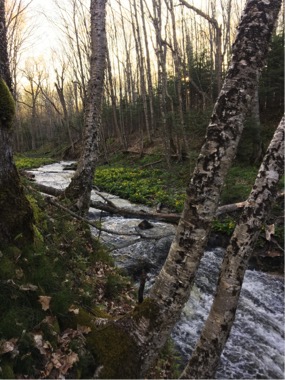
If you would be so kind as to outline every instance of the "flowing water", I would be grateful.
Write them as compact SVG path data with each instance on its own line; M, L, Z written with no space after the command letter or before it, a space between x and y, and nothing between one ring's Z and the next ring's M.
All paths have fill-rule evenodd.
M284 379L284 284L283 279L262 272L247 270L233 328L223 353L216 377L220 379ZM131 274L136 274L137 268L145 268L149 273L148 289L153 284L155 276L163 264L176 228L168 224L152 222L153 229L138 232L144 237L135 236L138 231L139 219L128 219L120 217L111 217L94 209L90 209L89 218L101 219L104 228L125 233L134 233L133 236L121 235L123 236L102 233L101 238L110 248L118 266L125 268ZM209 311L213 299L214 291L223 254L223 250L218 248L206 251L197 274L197 279L193 288L190 299L183 310L180 320L176 325L172 334L173 339L185 362L189 357L194 347ZM63 166L70 163L62 162L57 164L48 165L32 171L37 182L62 189L68 184L73 173L72 171L63 171ZM132 205L128 202L117 197L104 194L119 206L143 209L143 206ZM91 198L103 200L94 193ZM93 234L99 234L94 228Z

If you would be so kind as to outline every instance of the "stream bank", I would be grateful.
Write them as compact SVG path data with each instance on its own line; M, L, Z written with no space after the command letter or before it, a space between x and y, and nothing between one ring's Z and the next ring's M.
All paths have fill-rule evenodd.
M282 280L254 270L247 270L236 318L232 332L222 356L221 362L217 374L217 378L250 378L282 379L284 372L284 328L283 324L284 308L284 285ZM107 234L102 232L99 237L111 248L111 252L117 264L133 276L136 268L147 267L149 279L146 287L150 287L163 263L168 251L167 247L171 242L175 227L157 222L153 222L153 228L143 231L144 237ZM172 336L185 361L189 357L208 313L213 296L219 268L223 254L223 249L217 248L206 251L198 272L196 281L191 296L182 313L180 321L175 326ZM64 163L54 164L33 171L36 180L47 185L63 189L70 179L72 172L63 172ZM127 220L121 217L111 217L98 210L91 210L89 217L99 219L104 227L129 233L136 233L140 220L131 219ZM117 197L103 194L112 197L112 202L118 202L126 207L134 207L128 202ZM98 197L96 193L91 197ZM140 208L145 206L134 206Z

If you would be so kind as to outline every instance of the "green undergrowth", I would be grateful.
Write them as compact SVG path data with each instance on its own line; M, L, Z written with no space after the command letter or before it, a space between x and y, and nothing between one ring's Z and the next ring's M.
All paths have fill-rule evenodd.
M93 353L89 350L86 340L89 330L77 323L71 330L67 321L77 318L79 309L84 311L90 317L111 317L131 309L135 301L132 281L113 266L113 261L104 247L91 236L89 226L72 218L50 204L37 193L32 192L27 195L33 208L35 217L35 241L33 245L20 247L0 245L0 378L57 378L68 375L72 378L92 378L97 364Z
M157 206L160 202L162 206L174 211L182 212L185 196L185 190L188 177L189 163L179 164L174 163L170 168L166 168L162 157L158 155L147 155L142 158L134 156L128 156L120 155L113 158L109 165L102 165L97 168L94 183L100 190L112 193L130 201L136 203L140 203L149 206ZM156 161L161 161L157 165Z
M97 168L94 183L100 189L112 193L136 203L141 203L150 206L155 206L160 202L171 211L182 212L185 196L185 190L190 179L195 163L196 156L194 153L191 159L180 162L173 161L170 167L167 167L162 156L154 155L147 155L141 158L134 156L129 156L119 155L113 158L108 165L102 165ZM246 200L254 183L258 170L258 166L247 166L236 163L232 167L229 172L222 190L221 199L221 204L227 204Z
M163 157L159 155L147 155L140 157L137 155L125 155L121 154L113 157L108 164L102 165L97 168L94 183L100 189L129 200L135 203L139 203L153 207L160 203L167 209L174 212L181 212L183 208L185 196L185 191L192 172L195 165L196 156L194 152L190 159L180 162L172 161L170 167L167 167ZM254 184L258 170L257 166L242 165L241 163L235 163L230 169L224 185L222 189L220 205L228 204L245 201L247 199ZM227 215L225 214L214 220L212 228L214 232L221 233L230 236L235 227L238 214ZM283 226L276 225L276 237L282 244L283 238L278 237L282 235ZM284 178L281 179L278 190L283 191L284 183ZM282 212L279 208L276 212L277 215Z
M112 320L120 317L133 310L136 305L136 291L132 280L119 269L114 266L113 260L103 245L92 237L89 226L57 208L29 187L25 190L35 215L35 240L32 245L20 247L0 245L0 378L8 379L23 378L94 378L95 372L104 361L104 371L99 373L106 378L117 378L117 374L126 366L134 372L128 360L133 354L133 362L138 359L135 345L126 334L112 326ZM155 370L167 373L167 377L171 377L175 369L172 349L166 347L160 356ZM95 321L110 321L110 325L107 329L95 326ZM117 357L125 357L123 367L121 362L115 363Z
M129 200L132 202L144 204L150 206L154 206L161 202L166 207L178 211L182 211L184 196L183 192L177 188L170 187L167 183L166 174L160 169L145 169L121 167L103 168L101 167L96 170L95 185L101 189Z
M40 166L54 163L56 160L52 158L48 157L31 157L23 155L16 155L15 158L15 163L18 169L21 170L30 169L40 167Z

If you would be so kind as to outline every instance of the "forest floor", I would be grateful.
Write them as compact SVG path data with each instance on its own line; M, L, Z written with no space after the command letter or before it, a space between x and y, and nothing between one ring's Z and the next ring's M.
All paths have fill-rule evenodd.
M124 315L135 308L137 303L137 289L132 279L115 266L113 260L104 246L92 236L88 224L74 218L56 207L34 189L32 181L22 178L26 194L33 208L35 219L34 223L35 243L28 246L17 246L17 242L8 246L0 246L0 315L0 378L8 379L23 378L93 378L100 356L106 354L102 346L106 343L99 341L96 331L95 321L110 320ZM161 355L156 366L151 370L149 378L166 378L177 377L176 371L179 364L179 358L170 340Z
M92 378L100 357L102 344L93 332L95 320L118 318L137 306L137 289L132 280L114 266L113 261L105 247L91 236L89 226L55 207L33 188L33 183L23 177L22 181L28 198L33 208L35 217L34 229L36 238L33 245L22 247L17 246L17 242L9 246L0 246L0 277L1 281L0 294L0 378ZM103 160L97 168L94 186L135 202L155 207L160 203L163 210L180 212L183 206L184 191L194 166L194 158L184 161L171 160L171 166L167 167L163 156L156 153L140 155L128 152L114 155L107 161ZM274 241L267 241L263 230L257 249L258 255L254 260L260 269L274 273L282 273L283 267L283 220L280 216L284 207L280 200L274 207L268 220L275 223ZM231 170L222 199L224 203L244 201L251 187L258 168L235 164ZM179 367L179 357L170 340L148 378L176 378ZM230 214L216 219L213 224L214 233L225 237L224 242L228 241L235 224L238 214ZM15 158L19 170L28 169L56 161L59 157L53 158L27 154Z
M94 186L101 191L105 191L135 203L147 205L162 212L174 212L179 214L183 208L186 189L196 162L199 150L195 150L186 158L180 160L174 155L168 164L162 152L162 146L159 141L155 141L146 147L142 154L139 150L139 143L134 139L131 148L123 152L113 149L107 157L101 157L94 180ZM284 204L284 198L280 196L275 203L265 225L262 230L250 262L251 267L260 270L274 272L283 274L284 266L284 220L283 216ZM240 160L236 160L230 170L226 179L221 196L220 205L232 204L245 201L251 190L258 170L258 165L250 165ZM212 229L214 237L214 244L219 244L226 247L241 212L239 211L222 214L214 219ZM19 169L27 169L59 160L57 157L44 156L42 151L39 158L29 154L20 156L16 161ZM271 226L272 231L271 240L266 239L267 226ZM284 181L280 181L279 192L284 192Z

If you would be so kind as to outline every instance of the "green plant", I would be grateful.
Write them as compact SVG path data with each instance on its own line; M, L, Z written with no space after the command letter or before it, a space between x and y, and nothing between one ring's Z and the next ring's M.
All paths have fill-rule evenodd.
M15 163L18 169L30 169L40 167L40 166L50 164L55 162L55 159L54 159L47 157L28 157L21 155L17 155L13 158L15 158Z
M110 168L100 167L97 169L95 179L94 181L96 186L103 190L129 200L133 202L145 204L149 206L153 206L159 203L163 203L166 206L177 211L181 211L183 202L184 192L178 190L177 188L169 186L169 177L165 175L165 171L161 169L145 169L122 167L111 167Z
M257 174L258 168L252 166L248 166L234 165L230 170L226 179L221 196L222 204L226 204L243 201L247 199L249 195L255 180Z
M213 231L223 233L229 236L232 234L236 225L236 223L234 219L230 218L225 218L227 219L221 220L215 219L212 224Z

